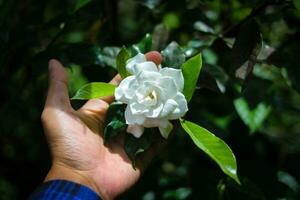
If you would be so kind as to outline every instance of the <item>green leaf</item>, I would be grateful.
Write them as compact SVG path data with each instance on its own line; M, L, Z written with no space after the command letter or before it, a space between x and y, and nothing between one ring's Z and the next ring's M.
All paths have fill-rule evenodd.
M87 84L80 88L72 98L72 99L81 100L85 100L90 99L97 98L114 95L114 93L116 86L111 84L100 82L95 82Z
M163 56L162 66L170 67L173 68L180 69L181 65L185 62L185 55L183 51L179 45L175 42L173 41L161 52L162 58Z
M250 110L250 109L247 102L244 98L239 98L234 101L234 105L237 112L245 124L250 128L250 132L253 133L260 128L263 123L270 113L271 111L271 107L262 102L258 104L256 108L252 110Z
M111 46L107 46L109 47L105 47L97 53L97 57L98 63L96 64L99 64L103 66L109 66L115 68L113 69L117 69L116 62L117 56L119 53L121 49L122 48Z
M297 32L289 37L285 42L274 51L268 59L268 63L274 64L274 65L278 67L282 67L286 68L288 77L291 83L291 85L299 94L300 92L300 80L299 78L300 74L299 61L300 43L299 39L300 35L300 32Z
M87 78L83 75L81 67L78 65L72 64L71 63L70 68L67 68L68 78L69 78L68 83L68 89L71 95L75 94L78 89L83 85L88 83L88 82Z
M204 128L199 126L196 124L186 120L180 120L182 128L189 134L189 135L198 148L202 150L208 155L219 165L223 172L232 178L238 183L240 184L239 177L238 179L237 172L237 166L235 157L232 151L228 145L222 140Z
M214 34L215 33L214 29L209 26L203 22L201 21L196 21L194 24L194 28L199 31L206 33Z
M130 54L129 53L125 47L123 47L119 53L117 57L116 62L117 69L120 75L123 79L126 78L129 74L126 69L126 63L129 58L130 58Z
M186 187L182 187L174 190L169 190L165 191L163 195L163 199L168 200L172 199L175 200L183 200L188 199L189 196L191 196L192 192L191 188Z
M74 13L83 7L91 1L92 0L76 0L76 2L75 6L73 10L73 14Z
M298 0L293 0L293 2L295 6L296 9L300 11L300 1Z
M144 132L140 138L136 138L136 137L129 133L126 133L125 138L125 143L124 148L126 153L130 159L131 159L133 168L135 169L137 156L149 149L155 140L157 140L158 136L160 136L156 133L156 129L151 128L145 128Z
M172 30L173 29L175 29L179 27L180 25L180 19L178 14L173 12L169 12L165 14L163 18L163 24L167 27Z
M152 38L151 34L147 33L142 40L138 43L131 46L130 50L133 56L137 54L138 53L142 53L144 54L150 51L151 51L152 47Z
M109 107L107 113L105 122L104 135L104 140L105 142L114 137L118 135L126 130L127 126L124 115L126 106L127 105L119 102L113 102Z
M190 101L192 97L196 87L197 82L202 66L202 58L200 53L186 61L182 66L182 71L184 78L184 86L183 93L188 101Z

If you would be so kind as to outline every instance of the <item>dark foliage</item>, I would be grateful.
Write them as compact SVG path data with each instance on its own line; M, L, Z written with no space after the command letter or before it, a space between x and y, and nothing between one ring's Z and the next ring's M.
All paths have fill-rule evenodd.
M234 199L240 200L281 199L295 200L300 198L300 94L300 70L298 61L300 42L300 10L298 0L171 0L47 0L0 0L0 90L1 94L0 115L0 199L25 199L44 178L50 166L50 158L40 121L40 114L43 107L47 85L47 63L50 58L56 58L62 61L69 70L71 95L86 82L99 81L108 81L115 73L115 58L121 46L137 43L148 33L152 34L153 40L152 49L162 50L172 41L176 41L188 58L202 51L204 65L196 92L191 102L187 118L205 127L227 142L236 154L242 186L239 186L223 174L216 165L195 147L184 132L179 129L166 149L148 169L138 184L119 199L217 199L221 200ZM75 107L81 106L79 102L73 102Z

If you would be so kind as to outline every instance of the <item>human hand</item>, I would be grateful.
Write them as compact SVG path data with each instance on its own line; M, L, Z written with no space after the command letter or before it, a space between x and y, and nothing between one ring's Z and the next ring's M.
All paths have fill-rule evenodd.
M137 169L134 170L129 159L124 150L124 137L117 137L104 146L103 135L103 125L106 113L110 103L114 100L113 96L107 97L100 99L93 99L88 101L78 110L74 110L71 105L68 94L68 86L66 73L62 65L56 60L49 60L49 88L46 103L41 118L52 155L52 166L44 181L59 179L69 180L89 187L99 194L104 199L113 199L117 196L131 187L139 178L142 172L157 150L157 148L152 148L143 156L143 160L137 161ZM146 54L147 59L159 64L161 61L161 55L157 52L150 52ZM118 74L109 82L116 85L122 80Z

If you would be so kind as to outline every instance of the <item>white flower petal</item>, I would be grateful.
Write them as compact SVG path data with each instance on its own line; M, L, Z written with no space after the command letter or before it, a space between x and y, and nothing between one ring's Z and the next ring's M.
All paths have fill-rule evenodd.
M160 117L166 117L172 113L178 106L178 105L176 101L172 99L168 99L166 102L160 115Z
M163 76L167 76L172 78L174 81L178 90L178 91L182 92L184 85L184 78L181 70L179 69L169 68L165 67L160 70L160 72Z
M142 115L136 115L138 114L133 115L129 106L127 106L125 112L125 116L126 124L131 125L142 125L144 123L145 119L146 118Z
M144 127L149 128L158 127L160 124L162 120L158 118L146 118L143 124Z
M177 88L173 79L169 77L161 77L158 81L159 86L162 88L165 94L166 98L172 98L176 96L177 92Z
M147 62L138 63L133 66L133 68L134 74L138 74L142 71L153 72L158 72L158 68L156 64L155 63L150 61L145 61Z
M137 55L132 58L127 60L126 69L127 71L133 75L138 75L135 72L135 65L139 63L145 62L146 60L146 58L144 54L138 53Z
M125 103L129 103L129 100L133 97L135 89L137 88L138 84L135 78L135 76L130 76L121 81L120 85L116 88L115 93L115 99L118 101Z
M188 111L187 102L182 92L184 85L184 78L181 70L170 68L162 68L151 61L147 61L145 55L140 53L127 61L126 69L133 75L124 79L116 90L115 93L116 100L128 104L128 105L125 111L125 118L128 125L127 131L131 133L136 137L140 137L142 134L145 128L158 127L162 136L167 138L173 127L169 120L176 119L183 116Z
M160 132L163 138L164 137L166 139L167 139L169 135L173 128L172 122L171 124L168 120L163 120L165 121L162 121L161 125L158 127Z
M135 92L135 94L136 98L139 103L146 97L149 92L151 88L147 87L143 84L144 85L142 85L139 87L138 88Z
M161 76L161 74L157 72L145 71L141 71L136 77L139 83L142 84L146 81L151 81L153 84L152 85L156 83L157 81Z
M132 114L134 115L139 114L137 115L143 114L149 112L149 109L145 106L142 104L136 103L133 103L129 104Z
M128 125L127 130L127 132L133 134L136 138L140 138L144 131L144 127L140 125Z
M163 109L163 105L162 103L160 104L156 107L149 110L149 112L145 114L146 117L151 118L157 118L160 114Z
M181 117L188 111L187 102L184 95L182 93L178 92L176 96L172 99L178 104L178 107L171 113L173 114L168 115L168 119L172 119L171 120L180 118Z

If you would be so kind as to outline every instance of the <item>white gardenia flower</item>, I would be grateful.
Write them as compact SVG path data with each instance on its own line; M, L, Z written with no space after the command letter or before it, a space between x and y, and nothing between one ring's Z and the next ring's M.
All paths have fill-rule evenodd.
M144 131L144 128L158 127L162 136L166 139L174 126L168 121L177 119L183 116L188 111L187 102L182 92L184 85L184 80L183 75L180 69L166 68L168 67L162 68L151 61L147 61L145 55L140 53L127 61L126 69L132 75L125 78L115 90L115 97L117 101L127 104L125 115L126 122L128 125L127 132L131 133L136 137L140 137Z

